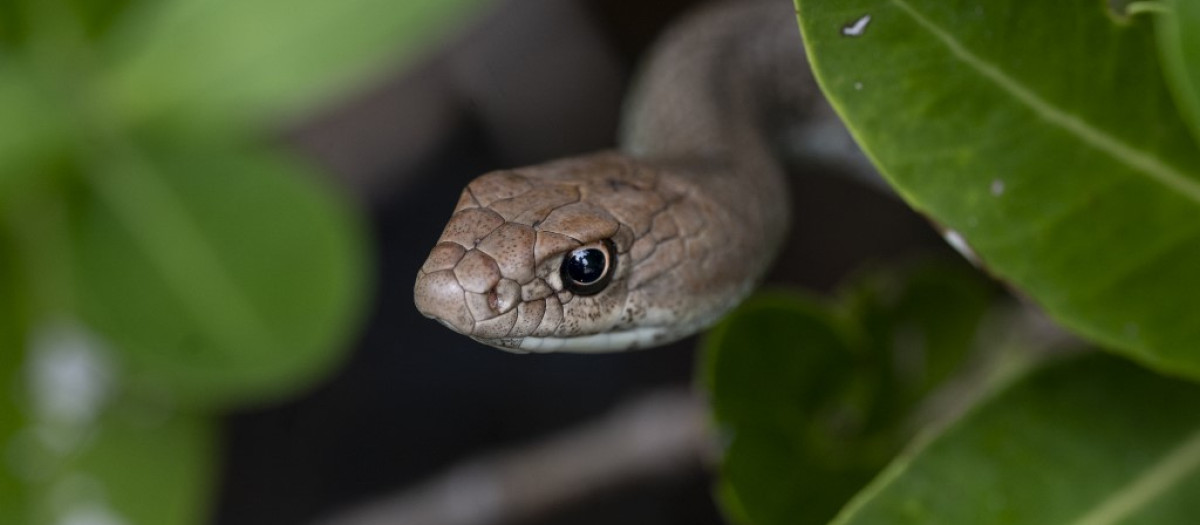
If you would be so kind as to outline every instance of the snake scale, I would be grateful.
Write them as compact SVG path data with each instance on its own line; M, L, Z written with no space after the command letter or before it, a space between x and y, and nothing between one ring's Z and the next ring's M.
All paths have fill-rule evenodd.
M466 186L444 231L417 276L413 294L420 313L482 343L517 352L601 352L653 347L674 341L705 329L755 289L777 252L789 224L788 192L780 153L788 130L805 127L846 133L819 92L808 67L790 1L776 0L715 4L693 12L666 32L645 62L626 101L619 149L485 174Z

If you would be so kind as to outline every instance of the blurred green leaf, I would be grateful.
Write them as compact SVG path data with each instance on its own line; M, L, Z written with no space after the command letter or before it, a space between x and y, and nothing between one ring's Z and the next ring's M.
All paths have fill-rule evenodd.
M847 314L864 329L863 351L875 366L873 383L889 394L879 397L880 406L875 407L869 427L885 428L906 415L906 410L957 371L975 346L979 326L997 294L995 287L961 259L949 261L933 259L891 268L872 270L853 279L845 292Z
M1062 523L1097 525L1111 523L1192 524L1200 510L1200 501L1193 497L1200 485L1200 385L1162 377L1115 358L1096 354L1047 367L988 401L926 445L898 459L847 507L834 524L918 524L943 523L1004 524L1008 525Z
M845 437L845 407L841 405L855 377L855 358L852 339L824 307L798 296L780 294L754 296L710 333L705 343L705 371L715 419L729 440L721 472L725 505L734 510L732 518L744 513L749 522L762 525L777 524L818 523L828 519L886 460L856 455L857 436Z
M120 20L121 16L134 6L144 3L151 3L156 0L67 0L73 12L79 18L85 33L89 38L94 39L105 35L112 25ZM46 1L44 0L31 0L35 1Z
M134 400L121 395L120 370L111 350L79 325L57 322L41 325L30 338L29 347L9 348L0 357L0 385L6 393L0 406L0 440L4 453L0 469L0 523L19 525L57 525L67 523L126 523L130 525L202 525L210 505L215 471L216 437L211 419L172 411L160 400ZM0 314L14 314L12 310L0 308ZM5 329L0 335L14 335Z
M117 160L89 175L95 198L84 210L75 251L79 263L84 319L121 351L129 366L133 383L155 395L167 393L186 405L211 405L281 393L310 381L337 360L358 312L364 286L364 241L348 208L304 166L276 156L207 148L165 151L148 158L110 153Z
M767 419L794 420L799 414L809 414L824 405L846 382L854 370L855 356L851 350L851 338L822 304L797 294L781 292L754 295L731 316L712 330L705 341L707 386L722 395L713 399L714 414L723 421L760 420L763 413L774 413ZM801 351L797 344L811 345L815 350ZM767 385L773 386L776 390L758 388ZM768 351L777 347L789 350Z
M133 525L202 525L210 522L216 470L218 466L215 425L212 417L155 411L127 403L120 407L103 423L86 452L75 461L74 467L83 479L94 478L103 488L105 502L115 514Z
M1200 317L1200 279L1194 269L1200 265L1200 153L1165 86L1149 21L1143 16L1125 20L1110 13L1105 2L1082 0L1048 2L940 0L796 0L810 61L823 89L860 144L907 201L964 239L995 275L1019 287L1065 326L1110 348L1167 371L1200 377Z
M23 505L30 510L26 519L4 523L28 525L54 525L68 523L117 523L133 525L200 525L207 523L212 501L217 463L216 433L213 418L154 409L126 399L104 408L99 418L70 421L41 420L29 426L10 450L10 455L19 455L27 472L18 497L24 496Z
M71 17L71 23L78 25L86 38L95 39L103 35L128 7L137 2L153 1L151 0L0 0L0 55L4 49L15 50L25 47L32 32L42 30L30 27L30 20L37 18L37 10L55 10L60 16Z
M0 126L0 207L5 200L22 198L32 180L45 176L45 162L63 154L66 148L66 133L60 119L62 113L39 90L25 64L18 60L6 60L0 53L0 115L7 124Z
M306 0L175 0L148 4L112 36L109 60L112 65L105 82L107 92L122 113L136 122L168 116L192 122L231 124L240 132L244 126L255 128L292 116L389 69L395 69L428 48L430 41L471 9L482 5L485 0L350 0L344 1Z
M119 523L133 525L199 525L209 520L216 462L214 422L205 412L293 392L336 365L360 312L367 263L361 227L349 205L310 168L290 158L249 146L265 130L412 58L458 15L484 0L387 2L360 0L337 2L264 0L0 0L0 200L0 393L0 524Z
M0 523L22 524L27 521L26 495L22 478L10 452L13 443L26 423L20 404L24 398L18 394L21 387L19 374L24 352L26 314L24 310L25 292L18 276L17 263L14 259L13 244L0 228L0 394L0 470Z
M8 55L24 42L28 29L26 25L26 16L21 2L9 0L0 2L0 56Z
M1176 102L1190 125L1195 138L1200 141L1200 4L1194 1L1181 1L1173 0L1164 3L1170 7L1157 15L1156 26L1159 49L1170 86Z
M995 297L994 286L962 261L930 259L894 268L865 271L849 282L834 305L828 306L796 294L777 292L754 296L716 327L705 341L703 370L716 421L729 440L717 493L728 516L739 523L760 525L825 523L898 452L910 436L915 410L931 390L942 385L976 346L978 330Z

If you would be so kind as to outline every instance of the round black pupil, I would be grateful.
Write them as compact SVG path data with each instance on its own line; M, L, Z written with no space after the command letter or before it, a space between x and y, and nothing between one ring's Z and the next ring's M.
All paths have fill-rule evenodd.
M591 248L574 251L570 254L566 262L567 275L575 282L583 284L589 284L597 281L603 276L606 264L605 254L600 249Z

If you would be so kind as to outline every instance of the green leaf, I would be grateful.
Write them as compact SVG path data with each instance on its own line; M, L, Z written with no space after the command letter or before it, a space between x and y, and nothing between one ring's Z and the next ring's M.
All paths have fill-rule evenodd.
M13 48L22 42L25 36L26 28L24 24L22 11L19 4L15 2L0 2L0 53Z
M124 27L114 33L108 49L112 69L102 84L121 114L138 121L169 116L193 122L214 122L258 127L295 114L342 92L418 56L450 23L485 0L345 0L174 0L152 3L130 16Z
M24 287L20 283L11 240L0 229L0 290L4 291L0 296L0 391L5 394L0 396L0 451L8 451L26 423L20 404L22 396L16 395L20 388L20 369L25 349L26 313L23 306L26 300ZM27 521L23 481L10 453L4 452L0 459L0 523L23 523Z
M123 13L138 3L146 3L147 0L67 0L74 14L78 16L88 37L95 38L102 36Z
M872 363L876 363L874 381L889 394L880 397L880 405L872 411L877 424L887 425L904 416L907 409L957 371L975 346L978 328L996 293L995 288L963 260L925 260L895 268L872 270L856 277L843 293L847 298L847 314L861 326L865 337L863 343Z
M79 501L84 506L100 503L110 508L113 515L137 525L201 525L209 522L217 463L216 426L212 416L197 416L178 413L156 413L151 409L127 405L117 409L102 425L86 451L74 461L75 479L93 479L103 487L104 500L100 502ZM78 497L89 498L84 491Z
M758 525L825 522L883 463L882 459L854 454L857 441L845 438L843 401L855 377L855 358L850 335L823 307L794 295L774 294L753 297L708 335L705 345L705 371L715 419L729 439L722 471L721 496L731 513Z
M1200 154L1164 85L1148 20L1141 16L1125 21L1108 13L1104 1L1080 0L1048 2L941 0L796 0L807 51L822 87L861 145L907 201L965 239L995 275L1017 285L1064 325L1110 348L1166 370L1200 377L1200 317L1200 274Z
M115 523L167 525L201 525L211 502L216 456L215 426L210 418L170 412L161 398L146 402L122 396L121 372L109 348L81 326L70 322L46 322L28 336L29 346L0 355L0 383L8 394L0 408L0 441L5 449L5 460L0 469L0 517L7 524L45 525L67 523Z
M1200 141L1200 4L1194 1L1169 1L1170 8L1159 14L1156 21L1159 49L1176 102L1187 119L1196 138Z
M1200 403L1200 385L1159 376L1114 357L1094 354L1043 368L980 406L926 445L898 459L845 509L834 524L926 524L930 523L1099 525L1112 523L1192 524L1200 510L1200 501L1191 496L1200 488Z
M216 429L211 417L166 412L126 401L107 408L100 419L63 425L42 421L26 430L10 449L26 463L26 478L16 495L30 511L25 519L5 523L44 525L67 523L126 523L132 525L203 525L211 508L217 462Z
M119 16L134 0L6 0L0 3L0 53L6 48L19 49L26 45L31 36L45 29L32 27L38 24L32 20L37 19L39 8L43 12L52 11L69 18L70 23L77 25L88 38L95 38L104 33Z
M940 386L975 346L977 330L994 294L993 286L964 262L931 259L911 262L900 268L864 270L842 290L838 301L829 307L805 296L781 291L755 295L711 331L705 342L704 374L717 423L730 439L721 471L717 495L731 521L758 525L824 523L895 454L910 435L915 408L930 390Z
M364 245L362 235L349 210L310 171L296 163L273 156L208 148L192 151L171 150L148 159L112 150L113 161L88 176L94 192L81 217L76 253L80 272L84 320L111 342L130 371L132 385L155 397L166 394L181 403L211 405L275 395L313 380L340 356L352 323L356 321L364 280Z
M40 164L65 150L66 134L62 131L66 128L60 119L62 115L38 88L25 64L16 60L4 60L4 56L0 53L0 112L5 122L21 123L17 125L0 126L0 201L19 198L28 190L26 185L44 175L45 168Z

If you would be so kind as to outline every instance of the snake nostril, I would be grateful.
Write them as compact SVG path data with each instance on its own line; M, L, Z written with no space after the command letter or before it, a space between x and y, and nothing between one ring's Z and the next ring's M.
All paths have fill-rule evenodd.
M488 291L487 298L489 307L498 314L506 313L515 308L520 299L521 291L521 287L515 281L508 279L501 279L497 284Z

